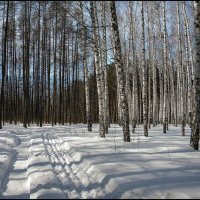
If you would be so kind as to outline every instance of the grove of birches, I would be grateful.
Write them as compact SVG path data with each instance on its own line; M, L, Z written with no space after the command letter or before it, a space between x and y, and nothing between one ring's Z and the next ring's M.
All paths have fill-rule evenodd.
M7 123L14 124L22 123L25 128L34 123L41 127L45 124L59 125L83 123L88 127L88 131L92 131L92 123L99 123L99 137L105 137L109 132L110 123L118 123L123 129L123 138L125 142L130 142L130 135L135 133L135 128L142 123L144 127L144 136L148 137L148 131L153 126L162 125L164 134L168 134L168 124L179 126L181 131L180 137L184 137L187 124L191 129L191 135L189 143L197 151L199 147L200 111L200 2L185 1L56 1L0 1L0 63L1 67L0 74L0 129Z

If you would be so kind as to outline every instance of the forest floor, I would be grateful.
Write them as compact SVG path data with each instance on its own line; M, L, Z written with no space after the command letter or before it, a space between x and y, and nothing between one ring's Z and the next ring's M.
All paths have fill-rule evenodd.
M105 139L98 136L98 125L94 124L92 133L88 132L85 124L76 124L78 125L55 126L53 127L46 125L41 128L33 125L26 129L19 125L5 125L0 132L0 197L1 199L54 198L60 199L73 198L104 198L109 199L118 198L132 198L130 199L146 198L153 199L168 198L172 199L177 198L189 199L194 198L200 198L200 151L195 151L189 146L190 136L190 128L186 127L186 136L181 136L181 128L170 125L166 135L162 133L162 127L160 125L149 130L149 137L144 137L142 126L137 127L135 134L131 134L131 143L123 143L122 128L117 125L112 124L108 134Z

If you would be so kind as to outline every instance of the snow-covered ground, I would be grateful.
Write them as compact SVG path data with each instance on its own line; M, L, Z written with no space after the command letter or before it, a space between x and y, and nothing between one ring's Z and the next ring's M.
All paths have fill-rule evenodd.
M187 126L185 137L181 136L181 128L170 126L167 134L162 134L162 126L155 127L150 130L148 138L143 136L143 129L141 125L136 129L136 133L131 135L131 143L123 143L122 128L117 125L112 124L108 134L105 139L98 136L98 125L93 125L93 132L89 133L86 129L86 125L82 124L77 125L57 126L52 127L47 125L41 128L33 125L25 130L21 125L6 125L0 132L0 198L4 199L9 198L29 198L33 199L38 198L62 198L60 199L73 198L136 198L200 198L200 151L193 150L189 145L190 130Z

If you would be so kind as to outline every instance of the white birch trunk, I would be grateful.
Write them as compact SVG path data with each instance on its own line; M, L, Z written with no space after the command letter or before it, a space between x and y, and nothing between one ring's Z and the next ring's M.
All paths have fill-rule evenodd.
M148 26L148 40L149 44L148 48L149 52L148 67L148 127L150 130L151 126L152 113L152 109L151 92L151 84L152 68L152 64L153 60L152 62L153 57L152 48L152 43L150 29L150 22L149 9L147 6L147 10Z
M167 123L167 49L166 32L166 8L165 1L163 1L163 31L164 35L163 33L164 42L163 40L164 44L164 71L163 69L164 73L164 86L163 103L163 133L166 133Z
M99 110L99 133L100 137L105 137L104 116L103 115L103 100L102 83L102 71L100 63L99 53L98 44L98 39L97 24L96 7L95 3L97 2L91 1L90 4L91 14L93 30L93 40L94 46L95 64L96 75L97 83L98 100Z
M136 132L135 131L137 121L136 116L138 112L137 111L137 102L136 104L137 98L137 87L136 64L135 53L134 37L133 39L134 34L133 25L134 27L133 14L133 2L131 1L129 1L129 14L130 20L129 29L130 39L129 43L130 45L130 49L129 49L132 59L132 85L133 83L132 92L132 133Z
M195 99L194 104L194 110L192 126L191 134L191 138L190 143L192 147L196 150L200 149L199 148L199 139L200 133L199 135L200 127L200 66L199 68L200 64L200 3L199 1L195 1L194 3L195 15L195 28L196 46L196 61L194 67L194 95Z
M148 124L147 108L148 110L147 103L147 91L148 93L147 88L147 69L145 61L145 39L144 22L144 3L142 0L141 5L142 3L141 7L142 6L141 12L142 16L142 62L143 84L143 91L142 89L143 97L143 116L144 132L144 136L148 137L148 129L147 122Z
M153 72L153 118L152 116L153 120L153 124L154 128L156 124L157 126L157 119L158 111L157 107L158 109L157 94L157 84L156 69L156 62L155 64L156 56L155 38L153 41L153 57L152 66L153 70L152 68Z
M115 1L110 1L110 5L112 30L114 38L115 57L116 68L119 81L118 83L119 85L120 103L120 108L122 116L122 123L124 139L125 142L130 142L129 120L129 115L127 97L125 91L125 79L124 68L122 59L122 55L120 39L119 35L118 24L117 18L115 5Z
M184 17L184 24L185 30L184 28L185 36L186 53L187 65L187 71L188 89L188 109L189 121L188 119L190 126L191 124L192 116L191 106L192 108L192 87L191 83L193 79L193 56L191 48L190 40L190 36L188 22L185 6L185 1L183 1L182 4L183 11Z
M107 66L107 51L106 53L107 48L106 31L106 20L105 9L106 5L104 1L102 1L101 4L101 15L103 30L103 36L102 47L102 51L103 57L102 55L103 61L104 79L105 84L104 85L105 96L104 100L105 116L104 122L105 126L105 132L108 133L108 127L110 127L110 123L109 108L108 88L108 83Z
M80 0L81 15L83 27L83 33L82 37L83 45L83 62L84 70L85 86L85 90L86 106L86 115L88 130L89 131L91 132L92 130L92 126L91 111L90 106L89 89L89 85L88 74L87 57L87 38L86 33L87 35L85 24L83 10L82 0L81 2Z
M169 71L170 75L169 73L171 84L171 95L172 99L171 104L172 120L174 125L176 125L176 118L175 114L176 112L175 108L176 110L175 94L174 79L174 68L173 70L174 65L173 67L171 62L170 64L170 69Z
M179 61L180 77L180 92L181 108L181 118L182 134L184 137L185 133L185 116L186 118L185 113L185 100L184 95L185 97L183 90L183 88L185 88L184 71L184 67L182 61L182 51L181 42L182 44L180 33L180 16L179 7L179 3L177 0L176 4L177 2L177 18L178 24L177 22L178 26L178 35L179 57Z

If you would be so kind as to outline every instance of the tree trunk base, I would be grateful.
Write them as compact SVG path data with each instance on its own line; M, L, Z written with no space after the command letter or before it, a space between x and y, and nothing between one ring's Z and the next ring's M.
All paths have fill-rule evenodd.
M148 137L148 128L147 124L145 125L144 126L144 136L147 137Z
M163 133L167 134L166 133L166 123L164 123L163 126Z

